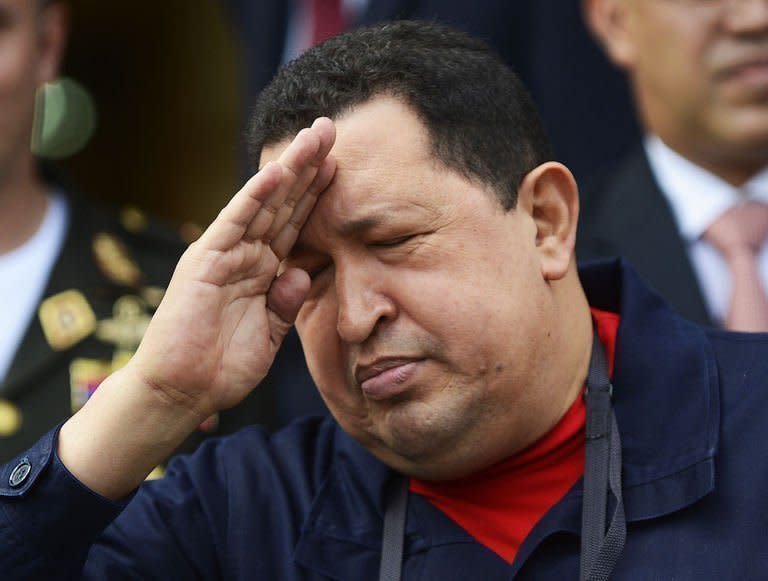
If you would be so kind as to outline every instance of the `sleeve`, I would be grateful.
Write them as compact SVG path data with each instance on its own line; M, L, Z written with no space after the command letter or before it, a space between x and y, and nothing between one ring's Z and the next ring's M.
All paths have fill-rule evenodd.
M31 449L0 469L0 566L4 579L182 579L218 577L210 526L185 472L179 469L173 470L161 481L144 484L136 494L120 502L113 502L88 489L69 473L55 453L58 429L47 434Z
M128 501L116 504L92 492L71 475L55 453L58 427L41 438L36 445L0 469L0 571L14 579L57 579L78 578L90 546L102 530L122 511Z

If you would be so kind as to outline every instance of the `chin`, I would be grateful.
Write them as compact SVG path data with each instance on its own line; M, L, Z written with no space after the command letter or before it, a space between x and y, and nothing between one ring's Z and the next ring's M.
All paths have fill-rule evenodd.
M443 463L447 457L455 461L458 443L463 440L469 427L465 421L456 421L463 416L444 412L440 413L434 407L421 403L412 403L405 405L397 406L386 413L381 419L379 425L375 426L377 445L381 450L380 457L391 466L396 462L399 470L402 466L425 467Z

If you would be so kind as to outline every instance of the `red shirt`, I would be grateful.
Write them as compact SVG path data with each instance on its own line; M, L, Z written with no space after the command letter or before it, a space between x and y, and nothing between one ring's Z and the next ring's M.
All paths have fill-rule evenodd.
M522 542L547 511L561 500L583 474L584 462L584 430L586 411L584 397L577 397L573 404L552 430L520 453L475 475L458 481L434 483L410 479L410 490L423 496L481 543L512 564ZM592 314L609 363L609 371L612 375L619 318L618 314L592 309Z

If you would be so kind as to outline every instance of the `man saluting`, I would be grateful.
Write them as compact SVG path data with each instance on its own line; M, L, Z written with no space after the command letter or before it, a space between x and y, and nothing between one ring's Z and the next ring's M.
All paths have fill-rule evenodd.
M185 254L133 360L105 382L81 411L4 469L0 477L3 570L22 576L148 577L254 579L332 579L569 578L650 578L753 577L768 564L757 521L765 502L746 493L767 485L768 470L755 470L767 440L756 410L765 408L768 340L762 337L703 330L677 317L621 263L598 264L577 273L573 252L578 212L577 188L568 169L553 161L529 99L516 77L479 42L438 25L404 22L359 30L319 45L286 67L259 98L250 137L261 168ZM334 417L300 421L271 436L255 428L204 445L196 454L173 462L165 479L138 487L147 473L208 415L236 404L266 374L284 335L295 321L313 377Z

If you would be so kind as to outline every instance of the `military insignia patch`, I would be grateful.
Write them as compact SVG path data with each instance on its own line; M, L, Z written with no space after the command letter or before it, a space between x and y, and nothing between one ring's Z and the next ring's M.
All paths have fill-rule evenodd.
M9 401L4 399L0 399L0 438L13 436L18 432L22 424L22 416L20 411L16 405Z
M82 358L75 358L70 365L71 405L73 414L79 411L96 390L100 384L112 371L112 362L102 360Z
M138 346L151 320L150 316L146 311L147 306L143 299L134 295L126 295L118 299L113 306L113 318L99 321L96 335L100 340L116 345L119 350L133 352Z
M113 282L124 286L135 287L141 282L142 274L137 264L131 257L126 247L118 238L111 234L101 232L94 237L92 246L95 259L102 273Z
M47 298L41 304L38 311L39 320L47 341L53 350L58 351L66 350L91 334L96 329L96 317L86 298L77 290L68 290Z

